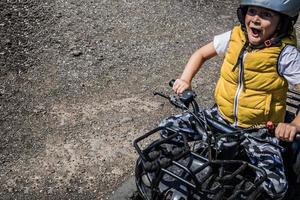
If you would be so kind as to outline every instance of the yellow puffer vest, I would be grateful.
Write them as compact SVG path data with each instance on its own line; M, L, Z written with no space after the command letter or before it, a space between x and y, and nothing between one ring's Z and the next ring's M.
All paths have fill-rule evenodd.
M216 87L215 94L215 100L221 115L231 123L241 127L248 127L253 125L264 124L269 120L275 123L283 122L286 108L286 96L288 85L286 79L279 75L277 69L277 64L279 56L284 47L288 44L296 46L296 39L295 35L289 37L283 38L279 45L269 47L261 49L255 49L250 51L246 50L246 53L242 62L239 62L239 56L246 42L245 36L240 26L236 26L232 31L229 44L221 70L221 75Z

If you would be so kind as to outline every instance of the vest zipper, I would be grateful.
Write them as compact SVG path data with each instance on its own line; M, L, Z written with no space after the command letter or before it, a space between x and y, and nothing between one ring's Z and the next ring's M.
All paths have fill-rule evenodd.
M248 45L249 44L245 44L242 49L239 56L238 62L239 68L238 85L237 91L236 91L234 99L234 104L233 113L234 121L233 126L237 126L238 124L238 106L240 93L244 85L244 60L246 55L245 51Z

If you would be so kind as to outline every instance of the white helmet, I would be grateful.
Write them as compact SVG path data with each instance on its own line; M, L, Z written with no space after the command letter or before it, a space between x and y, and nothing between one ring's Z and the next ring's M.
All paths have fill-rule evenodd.
M294 17L295 17L299 14L300 10L300 0L240 0L240 6L257 6L269 9L288 16L293 18Z

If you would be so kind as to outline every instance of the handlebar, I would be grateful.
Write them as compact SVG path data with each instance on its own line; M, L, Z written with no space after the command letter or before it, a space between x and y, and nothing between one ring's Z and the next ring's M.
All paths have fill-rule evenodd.
M269 133L272 133L270 134L275 135L275 131L276 127L273 123L272 121L268 121L266 125L266 127L269 131ZM296 141L300 141L300 132L296 132L296 134L294 140Z
M169 86L172 87L173 87L174 83L175 83L175 79L173 79L169 81Z
M297 132L294 139L296 141L300 141L300 132Z
M178 97L180 101L181 102L186 106L184 107L189 107L190 103L192 105L193 111L194 113L198 113L199 111L199 107L196 101L195 100L196 96L197 96L195 92L192 90L188 89L186 90L179 96ZM172 87L173 87L174 83L175 83L175 79L173 79L169 81L169 86Z

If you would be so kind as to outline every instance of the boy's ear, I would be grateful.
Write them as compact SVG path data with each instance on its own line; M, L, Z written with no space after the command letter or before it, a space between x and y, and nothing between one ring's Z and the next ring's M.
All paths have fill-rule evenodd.
M280 20L277 26L276 30L279 31L281 30L282 26L282 21Z
M293 23L292 18L289 17L284 15L281 15L281 19L280 20L277 28L278 34L284 35L288 35L292 33L293 29Z

